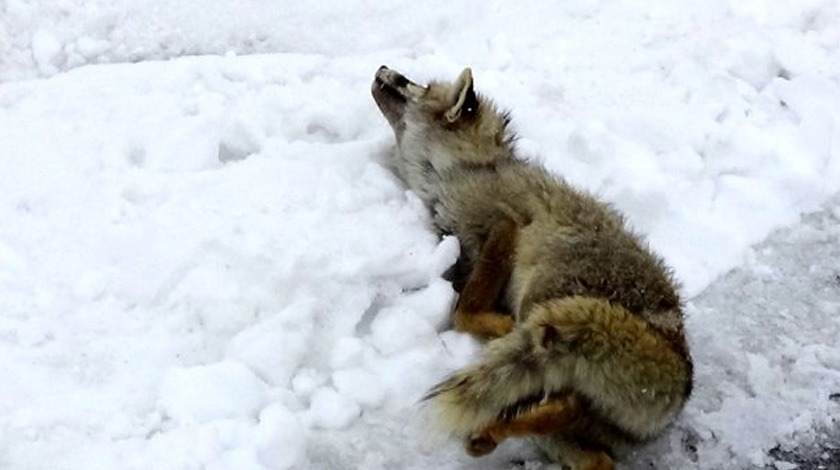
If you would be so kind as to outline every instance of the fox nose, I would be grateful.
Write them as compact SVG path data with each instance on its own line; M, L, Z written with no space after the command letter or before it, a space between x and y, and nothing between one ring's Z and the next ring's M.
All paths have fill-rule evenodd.
M381 65L378 70L377 72L383 72L389 70L387 66L383 65Z

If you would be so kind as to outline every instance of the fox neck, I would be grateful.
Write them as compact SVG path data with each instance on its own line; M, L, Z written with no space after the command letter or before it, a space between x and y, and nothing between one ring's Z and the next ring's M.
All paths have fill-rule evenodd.
M446 197L452 185L464 181L464 176L477 173L490 172L496 174L504 168L523 164L510 148L497 148L495 154L485 155L471 154L467 151L451 153L440 149L437 152L430 148L421 154L415 152L406 153L400 152L398 165L402 178L413 192L420 198L431 213L435 229L441 234L454 234L457 230L457 223L453 207L449 207L452 202L451 197Z
M429 161L436 172L442 175L453 171L457 171L463 169L467 170L475 168L488 167L506 163L517 160L511 148L504 147L482 148L468 147L457 149L439 149L431 152Z

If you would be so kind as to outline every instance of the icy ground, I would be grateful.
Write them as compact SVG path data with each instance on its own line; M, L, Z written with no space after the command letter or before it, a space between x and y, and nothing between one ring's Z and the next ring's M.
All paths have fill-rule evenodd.
M477 87L513 111L521 152L614 203L670 262L685 285L689 333L697 368L697 388L680 421L662 438L627 458L625 469L839 468L840 312L840 111L840 4L835 0L661 0L571 0L562 2L338 1L283 4L266 0L143 1L109 0L4 0L0 10L0 469L548 468L524 442L508 442L486 459L469 459L457 444L428 432L416 401L434 381L471 360L481 347L445 327L455 293L441 275L458 255L455 239L436 240L423 208L386 169L392 135L368 94L372 73L384 63L422 80L454 77L465 65L473 66Z

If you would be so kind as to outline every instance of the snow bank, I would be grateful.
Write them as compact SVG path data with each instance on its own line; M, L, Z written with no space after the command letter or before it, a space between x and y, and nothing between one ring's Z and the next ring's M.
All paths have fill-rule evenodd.
M504 2L428 3L345 2L283 7L263 2L143 2L6 2L0 9L0 79L52 77L0 85L0 363L10 380L0 381L0 467L20 468L174 468L460 468L471 462L454 443L430 443L417 414L417 400L438 378L470 361L480 347L468 337L445 331L455 294L441 276L457 257L457 240L433 236L424 207L386 170L392 135L368 95L372 73L383 62L419 79L454 77L465 64L473 67L478 88L513 110L522 152L614 203L671 263L690 298L745 259L748 247L840 190L840 111L838 6L830 1L657 3L642 9L634 2L581 1L523 7ZM820 421L824 406L811 401L808 376L824 375L820 389L840 388L835 353L806 334L788 333L781 354L768 344L739 347L764 310L739 317L726 308L689 309L700 384L682 422L651 449L673 468L719 468L722 461L742 466L768 463L767 450ZM483 463L503 468L515 456L537 459L524 445L509 442ZM802 372L781 392L774 380L791 360ZM223 52L156 63L147 59ZM753 421L732 424L745 416L764 416L756 432Z

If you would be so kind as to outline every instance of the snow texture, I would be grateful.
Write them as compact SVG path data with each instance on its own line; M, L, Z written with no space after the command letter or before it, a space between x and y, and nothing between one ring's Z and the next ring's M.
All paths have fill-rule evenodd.
M685 287L690 341L697 365L697 388L682 417L663 437L624 460L625 469L840 468L835 444L840 410L840 251L840 156L840 4L833 0L787 0L484 2L338 1L283 3L262 0L130 1L122 0L7 0L0 4L0 398L0 468L33 469L550 468L526 442L508 442L480 461L428 430L416 401L437 380L474 359L481 345L447 328L455 292L441 276L457 258L458 240L434 236L426 209L387 169L393 135L368 95L373 73L383 62L420 81L455 77L464 65L473 67L477 88L513 111L521 153L614 204L668 261Z

